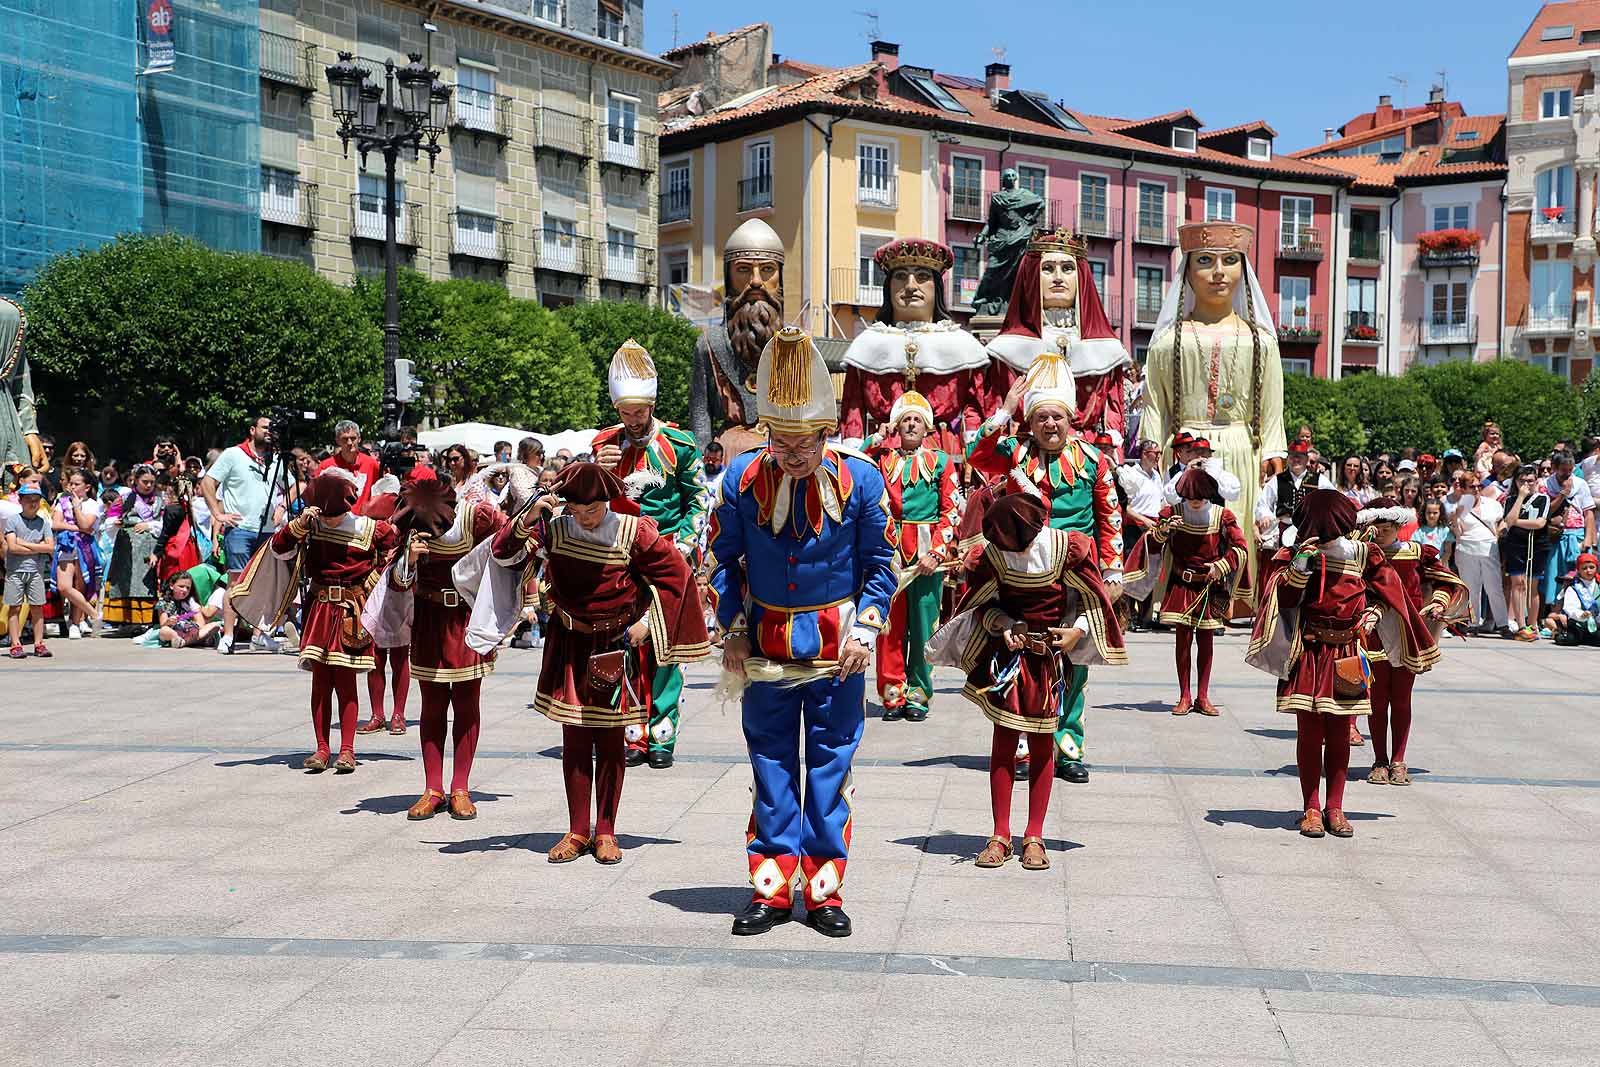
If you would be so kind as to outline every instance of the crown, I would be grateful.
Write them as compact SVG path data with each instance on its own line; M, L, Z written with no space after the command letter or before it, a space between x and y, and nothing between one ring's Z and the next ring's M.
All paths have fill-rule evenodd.
M1088 252L1088 245L1086 240L1064 226L1051 231L1045 230L1036 231L1029 242L1028 251L1040 253L1063 253L1076 257L1086 256Z
M919 238L902 238L890 242L877 250L874 255L875 262L885 275L906 267L922 267L941 273L947 271L953 263L953 254L947 246L937 241Z
M1183 225L1178 228L1180 249L1185 254L1199 250L1230 251L1248 254L1253 242L1253 231L1251 227L1234 223L1207 222Z

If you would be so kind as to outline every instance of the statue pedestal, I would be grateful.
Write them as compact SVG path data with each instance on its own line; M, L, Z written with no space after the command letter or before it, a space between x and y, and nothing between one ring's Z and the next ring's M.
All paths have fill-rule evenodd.
M998 335L1004 320L1004 316L982 314L972 316L967 325L967 329L981 342L986 344Z

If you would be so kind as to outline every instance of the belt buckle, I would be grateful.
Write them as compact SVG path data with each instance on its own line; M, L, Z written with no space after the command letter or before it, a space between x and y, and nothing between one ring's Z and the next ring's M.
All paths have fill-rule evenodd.
M441 597L441 603L448 608L453 608L459 605L460 601L459 593L453 589L442 590Z
M1180 577L1183 582L1192 582L1194 579L1194 572L1190 569L1186 568L1180 572Z
M332 602L342 602L344 599L344 586L327 586L325 592L327 601Z

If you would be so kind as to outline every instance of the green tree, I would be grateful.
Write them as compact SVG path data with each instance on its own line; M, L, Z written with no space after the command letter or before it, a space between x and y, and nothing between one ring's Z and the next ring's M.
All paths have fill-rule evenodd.
M615 352L630 336L644 346L652 356L659 378L657 413L662 420L687 424L688 398L694 348L699 332L696 326L666 310L634 302L602 302L570 305L559 310L558 316L573 329L598 375L597 399L606 423L614 422L607 383L610 363Z
M1580 395L1580 401L1582 424L1582 431L1585 436L1600 436L1600 368L1592 371L1583 384Z
M1366 434L1351 398L1341 389L1339 383L1300 374L1285 374L1284 379L1284 424L1286 433L1291 440L1302 425L1310 425L1314 444L1327 462L1335 463L1338 457L1362 451L1366 442Z
M1450 442L1470 455L1481 439L1483 421L1492 419L1500 425L1507 449L1526 458L1546 453L1557 439L1577 437L1584 425L1584 400L1566 381L1542 368L1517 359L1502 359L1484 363L1452 363L1411 370L1405 377L1422 385L1439 411Z
M400 275L402 354L415 362L417 376L424 382L423 399L409 411L412 418L425 415L441 423L480 421L511 425L545 433L595 425L595 372L570 328L535 301L512 299L500 284L472 280L430 281L412 270ZM374 322L381 323L383 311L382 279L364 279L357 282L358 293Z
M1339 388L1351 401L1360 423L1367 431L1366 451L1370 453L1393 451L1409 446L1420 450L1437 452L1444 447L1447 440L1439 413L1426 391L1414 379L1365 374L1341 380Z
M103 455L140 455L155 432L172 431L190 451L239 440L245 419L279 405L318 412L320 425L311 433L325 440L334 421L345 416L370 422L377 417L381 390L381 338L349 293L302 265L258 255L218 252L182 237L132 235L93 250L64 255L50 262L21 296L28 316L27 338L44 425L58 437L83 436Z

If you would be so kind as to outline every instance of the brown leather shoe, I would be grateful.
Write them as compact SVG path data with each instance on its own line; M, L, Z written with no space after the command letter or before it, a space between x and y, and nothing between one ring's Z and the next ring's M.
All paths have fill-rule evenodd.
M1366 780L1368 784L1382 785L1391 783L1391 775L1389 766L1379 764L1375 764L1372 768Z
M1341 809L1327 809L1324 813L1328 833L1340 838L1348 838L1353 836L1354 832L1353 826L1348 821Z
M1200 697L1195 704L1195 710L1201 714L1208 717L1218 717L1221 713L1220 707L1214 704L1206 697Z
M1349 739L1349 744L1353 747L1361 747L1365 745L1365 741L1356 723L1356 716L1350 716Z
M335 773L340 774L352 773L357 767L355 756L352 750L346 749L341 751L333 766Z
M979 853L974 862L977 868L997 868L1002 866L1014 855L1014 848L1010 839L997 836L992 836L987 842L983 850Z
M389 720L388 731L391 735L404 735L407 731L407 727L406 720L401 716L396 715Z
M1050 863L1046 848L1042 839L1038 837L1024 837L1021 865L1025 870L1038 871L1049 869Z
M374 717L363 723L357 727L357 734L369 734L384 731L387 727L387 720L381 716L375 714Z
M305 770L314 773L319 773L327 769L329 762L329 752L324 749L316 752L306 758L302 765Z
M621 862L622 856L622 851L616 837L612 835L596 835L593 844L593 852L596 862L605 865L613 865Z
M1193 709L1194 705L1190 698L1185 696L1180 698L1172 707L1171 712L1172 716L1183 716L1189 714Z
M1307 808L1304 813L1298 827L1300 835L1312 838L1322 838L1325 834L1323 820L1320 812L1315 808Z
M590 850L590 842L589 838L569 832L548 851L547 856L548 862L554 864L572 862Z
M458 820L470 820L476 818L477 810L467 790L454 790L449 796L449 807L451 818Z
M410 807L407 813L408 820L418 821L430 818L445 806L445 796L442 792L430 789L426 791L422 797Z
M1412 784L1408 773L1408 769L1405 763L1399 760L1393 760L1389 769L1388 783L1397 786L1408 786Z

